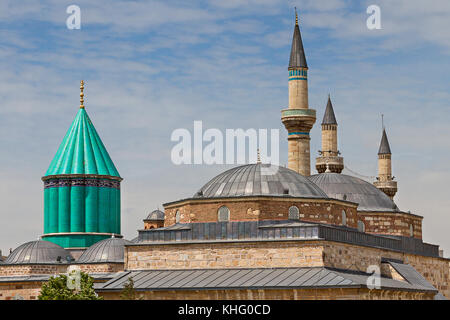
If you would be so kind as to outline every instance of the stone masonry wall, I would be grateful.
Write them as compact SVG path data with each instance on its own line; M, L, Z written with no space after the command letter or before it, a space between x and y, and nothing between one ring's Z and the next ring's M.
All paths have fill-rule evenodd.
M342 289L338 288L336 289L290 289L276 290L272 289L250 290L202 290L154 291L138 292L139 296L146 300L208 300L212 299L219 300L321 300L429 300L433 299L434 294L413 292L388 290L370 290L363 288L350 288ZM104 297L107 300L116 300L120 299L120 292L99 292L99 295Z
M376 265L381 267L381 258L391 258L403 261L411 265L438 289L441 293L450 299L450 263L449 259L421 256L381 249L320 240L313 240L309 241L265 241L185 244L170 245L127 246L125 254L125 264L127 270L151 269L185 269L208 268L241 268L245 267L254 268L293 267L318 267L322 266L361 271L366 272L369 265Z
M317 222L340 225L342 224L342 211L345 210L347 218L347 226L357 228L357 216L356 207L350 204L340 203L336 201L322 200L267 198L253 198L249 199L241 198L239 199L195 200L182 202L178 204L170 205L165 208L165 226L173 225L175 222L176 211L180 212L180 223L203 222L214 222L218 221L218 209L222 206L227 206L230 211L230 221L237 221L266 220L288 219L288 211L290 206L298 206L301 220Z
M377 212L358 212L359 217L365 223L365 230L367 233L380 234L387 234L404 236L409 237L410 235L410 226L412 223L413 229L413 234L415 238L422 239L422 217L405 213L393 213L385 212L381 213Z

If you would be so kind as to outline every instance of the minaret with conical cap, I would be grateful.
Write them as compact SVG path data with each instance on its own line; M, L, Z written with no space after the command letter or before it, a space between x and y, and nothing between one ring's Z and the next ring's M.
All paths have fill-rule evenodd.
M344 167L343 162L343 158L339 156L340 152L338 151L337 136L337 126L338 126L334 112L332 103L329 94L328 96L328 100L323 119L321 126L322 128L322 150L318 152L322 155L316 159L316 168L319 173L327 172L327 164L328 166L328 172L341 173Z
M289 104L288 109L282 110L282 121L288 132L288 167L293 170L303 175L310 176L310 138L309 133L316 120L316 112L308 107L308 85L307 81L308 73L308 69L299 26L297 12L295 12L296 18L288 70L289 72Z
M382 137L378 153L378 174L377 181L373 182L375 186L386 194L392 199L393 199L397 191L397 182L392 180L395 178L392 176L391 151L388 140L385 128L383 127Z
M80 91L80 106L76 116L71 126L67 132L46 173L42 179L44 183L44 232L43 239L71 249L80 249L88 247L98 241L114 236L121 237L120 196L120 184L122 180L85 109L84 102L84 82L81 80Z

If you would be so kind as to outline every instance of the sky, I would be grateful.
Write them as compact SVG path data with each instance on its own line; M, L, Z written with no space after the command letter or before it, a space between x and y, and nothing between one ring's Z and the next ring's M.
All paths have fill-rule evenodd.
M393 172L399 188L395 201L401 210L423 216L423 237L425 242L441 245L445 256L450 256L450 196L450 125L450 2L446 0L375 0L365 1L337 0L250 0L154 1L58 0L0 0L0 219L0 248L4 253L27 241L36 240L43 232L43 184L41 180L79 107L79 80L85 80L85 106L122 178L122 233L127 240L134 238L148 213L168 202L192 196L207 181L230 166L223 165L176 165L171 162L171 151L175 144L170 138L174 129L185 128L192 132L194 120L202 120L204 129L280 129L280 164L287 163L287 135L280 120L280 111L288 105L288 63L294 23L294 6L298 8L301 31L309 68L309 107L317 110L317 121L311 132L312 173L315 173L314 160L320 147L320 122L330 93L338 123L339 148L344 159L346 173L354 172L372 183L377 173L377 153L381 135L381 113L384 120L393 156ZM366 25L368 5L379 5L381 12L381 29L369 30ZM74 4L81 8L81 29L71 29L66 27L67 7Z

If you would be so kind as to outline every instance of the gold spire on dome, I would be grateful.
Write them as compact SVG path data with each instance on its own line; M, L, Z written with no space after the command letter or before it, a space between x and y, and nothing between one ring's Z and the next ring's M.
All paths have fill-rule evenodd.
M296 7L294 7L295 9L296 24L297 27L298 24L298 16L297 12Z
M80 108L84 108L84 92L83 94L84 88L84 82L82 79L80 82Z
M257 152L257 164L260 164L261 162L260 154L260 150L258 147Z

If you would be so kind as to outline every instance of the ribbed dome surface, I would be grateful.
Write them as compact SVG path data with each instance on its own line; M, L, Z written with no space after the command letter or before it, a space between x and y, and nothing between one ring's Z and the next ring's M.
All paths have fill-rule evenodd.
M85 251L76 262L81 263L94 263L119 262L124 262L124 244L131 244L131 242L127 240L120 238L109 238L98 242L94 244Z
M38 240L25 243L20 246L13 251L4 262L6 264L37 264L60 263L56 260L60 257L60 261L64 263L69 260L73 260L73 258L69 252L60 246L48 241Z
M87 113L84 108L80 108L71 126L65 136L45 175L74 174L89 174L106 175L119 177L119 174L113 163Z
M399 211L398 207L395 204L387 195L368 182L355 177L336 173L323 173L310 176L309 179L322 189L331 198L343 200L345 195L347 201L354 202L359 204L358 209L360 211L383 211L394 212Z
M149 214L145 220L153 220L157 221L161 220L165 220L165 216L164 212L163 212L159 210L154 210Z
M320 188L303 176L292 170L283 167L271 166L278 170L271 170L270 164L249 164L230 169L217 176L204 185L194 196L194 198L210 198L231 197L254 196L286 196L310 198L327 198L327 196Z

